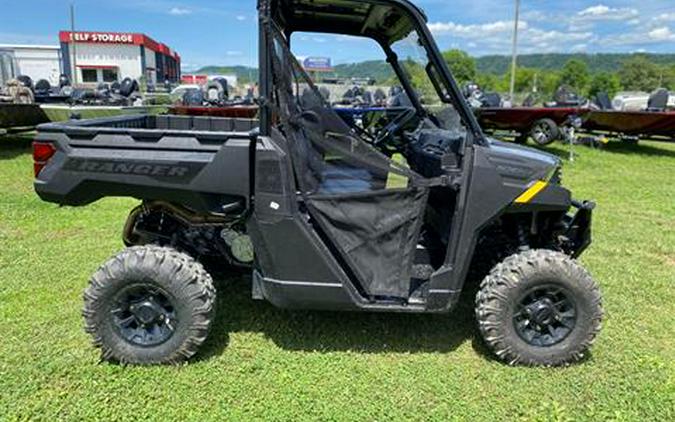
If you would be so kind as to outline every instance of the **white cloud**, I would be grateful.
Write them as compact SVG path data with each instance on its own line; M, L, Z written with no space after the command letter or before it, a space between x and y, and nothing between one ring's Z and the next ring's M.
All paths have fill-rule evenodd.
M638 10L633 8L615 8L609 7L603 4L598 4L598 5L587 8L577 13L575 19L580 20L596 21L619 20L624 20L637 17L639 14Z
M666 41L675 39L675 34L667 27L660 27L652 30L648 32L648 36L651 40L658 41Z
M180 16L192 14L192 10L191 10L187 8L179 7L174 7L170 9L168 13L171 15L176 16Z
M467 45L474 53L477 49L483 53L489 53L502 54L506 51L510 51L513 28L513 21L495 21L486 23L465 25L452 22L434 23L429 24L430 30L436 35L448 35L467 40ZM519 26L519 50L524 53L541 52L566 51L570 43L583 44L592 42L597 38L592 31L570 31L566 32L553 29L547 30L532 26L526 21L520 21Z
M672 12L668 13L664 13L657 16L653 18L654 21L659 22L675 22L675 12Z
M226 52L226 55L231 57L234 56L242 56L243 54L243 52L234 50L230 50Z
M236 20L241 21L243 21L247 19L246 16L242 15L237 15L236 18Z
M570 52L576 52L574 53L582 52L586 52L588 48L588 44L584 43L580 43L580 44L573 45L570 49Z
M512 21L496 21L482 24L473 24L465 25L452 22L440 22L430 23L428 26L432 33L436 35L452 35L467 38L477 38L496 34L512 32L514 26ZM519 21L519 30L528 28L528 23L525 21Z

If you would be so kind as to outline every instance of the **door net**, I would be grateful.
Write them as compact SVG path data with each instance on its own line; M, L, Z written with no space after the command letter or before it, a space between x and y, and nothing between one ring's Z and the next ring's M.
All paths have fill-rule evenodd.
M424 178L414 172L405 165L394 161L361 139L356 131L344 122L330 106L290 51L283 34L273 30L272 43L272 69L275 87L274 108L290 148L297 184L311 215L318 223L355 274L367 294L373 297L391 297L404 298L409 295L410 274L428 193Z

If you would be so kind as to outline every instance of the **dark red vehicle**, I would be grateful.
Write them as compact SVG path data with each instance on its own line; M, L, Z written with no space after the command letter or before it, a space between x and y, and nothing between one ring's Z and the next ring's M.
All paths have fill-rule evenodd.
M477 108L475 112L483 129L488 131L495 130L504 130L518 133L515 142L524 143L531 137L539 145L547 145L560 138L561 134L560 128L568 121L570 116L582 117L590 111L586 108L572 107L516 107L512 108Z
M258 112L258 105L233 105L231 106L174 106L169 109L169 114L178 115L213 117L236 118L251 119L255 118Z
M671 111L654 112L652 111L624 111L602 110L594 110L584 116L583 130L594 132L605 132L616 133L630 137L661 138L666 138L669 140L675 140L675 112Z

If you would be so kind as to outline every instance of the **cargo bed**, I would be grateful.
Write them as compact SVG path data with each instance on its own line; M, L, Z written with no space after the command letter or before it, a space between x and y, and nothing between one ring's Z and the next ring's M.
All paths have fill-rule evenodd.
M185 205L199 211L218 212L237 203L242 207L247 207L250 196L251 170L258 120L249 119L164 115L137 115L119 117L45 124L38 127L36 142L52 145L55 151L39 172L35 184L36 191L42 199L64 205L85 205L107 196L128 196L144 200L162 200Z

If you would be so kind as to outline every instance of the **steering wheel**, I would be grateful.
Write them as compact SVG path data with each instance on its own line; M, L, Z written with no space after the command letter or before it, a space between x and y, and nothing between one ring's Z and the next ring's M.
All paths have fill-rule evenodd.
M380 148L385 142L402 128L406 126L411 120L417 116L417 111L413 108L407 108L395 117L383 128L378 132L373 141L373 145Z

